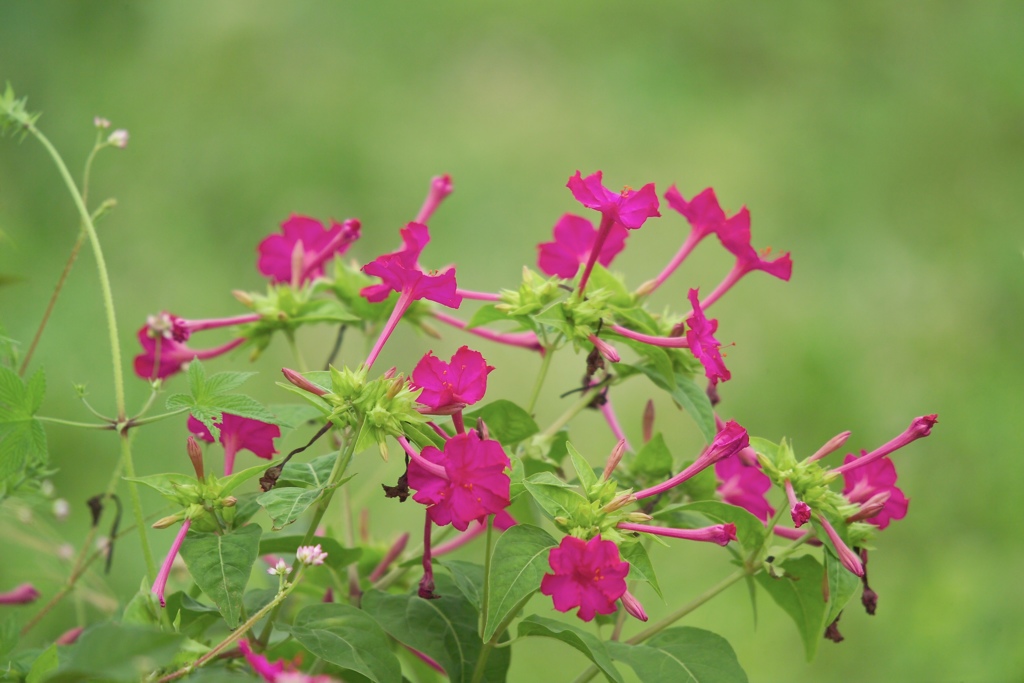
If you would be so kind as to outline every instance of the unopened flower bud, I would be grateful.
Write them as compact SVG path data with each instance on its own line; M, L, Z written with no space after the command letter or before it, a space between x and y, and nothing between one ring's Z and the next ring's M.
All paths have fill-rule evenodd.
M75 643L80 635L84 631L84 627L74 627L60 635L55 641L55 645L70 645Z
M61 498L54 501L53 506L54 517L59 521L63 521L66 520L70 513L70 506L67 500Z
M187 440L187 453L196 474L198 480L204 479L204 467L202 450L193 436L190 435Z
M849 523L871 519L880 513L892 495L892 490L884 490L872 496L862 504L860 510L845 520Z
M397 366L393 366L383 374L383 379L391 379L395 377L397 373Z
M116 129L107 137L107 142L112 145L122 149L126 148L129 140L129 134L127 130L123 129Z
M287 576L290 570L289 565L282 559L278 559L275 565L267 570L268 574L275 576Z
M173 515L170 515L162 518L153 523L152 528L159 529L167 528L181 521L183 517L183 513L180 512Z
M249 293L242 290L234 290L231 292L234 297L238 301L247 307L252 307L254 301Z
M620 361L620 357L614 346L593 334L588 337L589 340L604 358L610 362L617 363Z
M109 120L105 118L97 116L98 117L94 117L94 126L98 129L108 129L111 124Z
M641 603L627 590L621 597L622 604L627 613L643 622L648 621L648 617Z
M613 449L610 455L605 468L602 474L602 478L606 480L610 478L611 475L620 463L626 448L626 439L620 439Z
M490 437L488 428L483 419L478 419L476 428L481 440L488 440Z
M649 442L653 436L654 423L655 419L655 409L653 400L649 399L646 404L645 407L642 420L643 438L644 443Z
M635 501L636 499L630 491L619 495L602 508L602 512L609 513L618 510Z
M625 516L624 520L633 523L642 523L647 522L653 519L653 517L646 513L636 511L630 513Z
M552 519L555 523L563 527L568 526L569 522L568 518L561 516L557 516Z
M282 368L282 372L288 381L299 388L319 396L323 396L329 393L327 390L313 383L297 372L288 368Z
M831 438L812 455L807 460L807 462L813 462L821 459L842 447L851 435L851 431L844 431Z
M0 593L0 605L11 604L27 604L36 600L40 595L39 591L30 583L24 583L9 591L4 593Z
M237 499L233 496L228 496L220 500L222 507L228 507L226 508L234 507L237 503Z

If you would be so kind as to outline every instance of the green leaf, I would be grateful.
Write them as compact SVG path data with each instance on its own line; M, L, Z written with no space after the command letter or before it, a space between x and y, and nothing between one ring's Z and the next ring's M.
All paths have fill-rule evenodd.
M505 445L514 445L539 432L539 427L527 411L511 401L499 399L465 415L479 420L483 419L492 437Z
M763 524L752 514L743 508L716 501L699 501L681 506L675 509L685 512L697 512L715 522L720 523L731 523L736 526L737 540L747 552L752 552L762 547L767 533Z
M497 309L495 304L487 304L479 308L470 318L466 325L466 329L469 330L493 322L510 320L508 314Z
M262 529L256 525L248 525L223 535L189 531L181 546L180 553L186 564L194 581L218 606L229 628L235 628L238 624L243 593L249 580L253 565L257 557Z
M582 487L585 492L589 492L592 487L597 483L598 478L589 462L580 454L572 444L567 442L567 450Z
M26 679L26 683L41 683L49 673L58 667L59 661L59 657L56 644L53 644L41 653L34 662L30 670Z
M649 479L663 479L672 474L673 462L671 454L664 440L663 435L659 432L653 436L650 441L643 445L633 460L630 467L631 471L634 475L641 475Z
M634 543L623 543L620 547L621 557L630 564L631 568L629 576L630 580L640 580L649 583L658 596L664 598L657 580L654 568L646 549L640 541Z
M776 459L778 449L778 445L761 437L749 437L749 445L758 453L764 455L773 461Z
M377 683L389 683L401 680L401 667L398 660L392 652L386 635L374 619L365 612L352 606L334 603L308 606L299 612L293 624L278 627L291 634L294 638L314 655L344 669L354 671Z
M159 611L160 609L150 588L148 580L144 578L141 583L140 589L126 605L121 618L121 623L125 625L134 625L159 627L161 621Z
M612 294L608 302L616 307L631 307L633 303L633 296L626 287L621 276L610 272L599 263L595 263L592 268L589 282L591 286L588 290L588 295L599 289L606 289Z
M552 519L556 517L572 517L579 508L588 504L587 500L569 485L550 472L541 472L524 480L523 484L526 489L545 513Z
M636 367L649 377L655 384L669 393L673 398L694 420L708 442L712 442L717 432L714 419L714 412L705 390L701 388L687 375L677 372L672 376L668 377L648 364L641 364Z
M250 467L225 477L219 479L220 490L222 494L226 494L232 491L247 480L262 474L268 469L278 464L280 460L276 461L268 462Z
M213 624L219 622L221 618L219 610L215 607L201 603L179 590L166 598L166 610L171 622L176 624L182 634L191 638L199 638Z
M829 593L828 611L823 623L826 627L833 622L861 587L861 579L845 568L837 557L827 550L824 554L824 561L825 571L828 583Z
M26 384L13 370L0 365L0 483L18 474L28 465L46 463L48 459L46 436L42 424L35 416L45 392L45 381L42 370L38 370Z
M501 622L512 612L522 608L522 601L539 589L542 578L548 567L548 551L559 544L547 532L538 527L527 524L519 524L508 529L498 538L492 554L490 574L487 578L489 594L489 602L483 634L483 640L490 640Z
M322 417L322 412L311 405L297 404L280 404L267 407L275 417L275 422L284 428L296 429L312 421L320 421Z
M285 465L279 478L278 485L287 487L304 486L312 488L322 488L326 486L339 453L335 451L316 458L308 462L298 462L294 458Z
M471 604L478 610L480 609L483 586L485 579L483 566L476 563L454 560L443 561L437 560L439 564L449 571L457 587Z
M451 578L444 574L435 575L436 591L441 597L434 600L425 600L413 594L394 595L372 590L364 595L362 607L395 639L433 658L444 668L452 683L470 683L474 669L483 645L477 632L477 611L455 586ZM490 652L481 683L504 683L510 660L509 648L495 648Z
M186 504L178 490L183 487L195 487L199 484L195 476L178 473L162 473L140 477L123 477L124 480L138 483L146 486L156 491L170 501L175 503Z
M325 564L339 570L359 560L362 555L362 548L345 548L335 539L328 537L316 537L315 542L321 545L322 550L328 553ZM294 554L298 547L303 544L304 535L291 535L287 536L271 536L262 538L259 545L259 555L276 554Z
M592 634L573 625L536 615L530 615L519 623L517 633L520 638L530 636L547 637L562 641L579 651L592 661L605 676L607 680L613 683L622 683L623 679L621 675L614 665L603 642Z
M732 647L723 637L705 630L691 627L676 627L661 632L641 645L630 645L614 641L607 643L613 659L626 662L644 683L745 683L749 680L740 665Z
M824 630L825 604L822 594L823 569L820 563L809 554L793 559L788 560L780 566L786 573L777 579L763 572L757 575L758 582L769 594L776 603L793 619L803 640L808 662L813 659Z
M257 497L257 501L267 512L273 522L274 530L278 530L292 523L308 509L319 497L324 489L320 488L312 489L293 487L277 487Z
M13 615L7 615L0 624L0 658L5 657L17 646L20 636L18 623L15 619Z
M208 428L215 439L219 437L219 429L215 423L226 412L243 417L270 423L277 423L274 415L255 400L245 395L231 393L256 373L220 372L208 378L201 362L196 358L189 363L188 376L190 394L175 394L168 397L166 406L170 410L188 408L193 417L199 420Z
M174 657L184 639L182 635L110 623L104 623L89 629L82 634L76 643L63 651L62 662L55 675L47 679L47 683L80 683L84 681L94 681L134 683L147 677L160 662L165 662Z

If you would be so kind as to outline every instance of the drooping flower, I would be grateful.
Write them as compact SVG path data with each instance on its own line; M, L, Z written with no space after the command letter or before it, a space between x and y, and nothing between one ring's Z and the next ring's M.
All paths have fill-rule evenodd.
M151 589L151 592L157 597L161 607L166 606L164 595L167 581L169 577L174 561L178 554L181 545L188 532L192 520L186 518L181 525L174 541L165 558Z
M620 193L612 192L602 185L602 172L598 171L584 179L578 170L568 181L567 186L578 201L586 207L599 211L602 216L601 221L582 275L580 280L579 291L582 295L594 264L603 252L604 246L615 224L619 224L628 229L639 229L648 218L660 216L658 199L653 182L636 191L626 188Z
M237 452L244 449L261 458L270 459L277 453L273 440L281 436L280 428L276 425L223 412L219 426L220 432L219 442L223 445L225 456L225 477L233 472L234 459ZM208 428L200 421L190 415L187 427L191 433L205 441L212 443L214 439Z
M191 349L187 345L161 335L152 337L150 328L147 324L139 330L137 336L144 352L134 357L134 370L137 376L144 379L162 379L181 371L185 365L195 358L205 360L225 354L243 343L245 339L240 337L220 346L209 349Z
M853 469L844 474L844 485L843 494L849 501L877 511L875 515L865 518L867 522L883 529L887 527L891 520L903 519L907 513L909 501L901 490L896 486L897 474L893 461L884 456L865 466ZM844 460L844 464L856 461L859 457L849 453ZM860 458L867 453L862 450Z
M785 482L785 488L790 507L791 517L796 528L799 528L809 521L811 517L811 507L806 503L797 499L794 488L791 481L787 479Z
M725 365L720 352L721 343L714 337L718 324L716 319L706 319L700 303L697 289L690 289L688 295L692 308L692 313L687 319L686 340L691 351L704 367L706 376L713 387L719 381L725 381L731 379L731 374Z
M322 550L321 544L313 546L299 546L296 551L296 558L301 564L309 566L322 565L327 557L328 553Z
M367 367L371 366L399 320L414 300L426 299L456 309L461 305L462 298L457 291L455 267L451 267L439 274L426 274L419 265L420 254L430 239L428 227L419 223L410 223L401 230L403 247L398 251L383 255L364 266L362 270L369 275L381 278L382 283L366 287L359 294L374 304L383 301L394 291L399 293L399 300L366 361Z
M636 500L660 494L682 483L700 472L707 467L736 453L749 445L749 437L745 429L734 421L730 420L725 425L723 429L719 431L712 442L696 460L681 472L666 481L633 494Z
M474 430L448 438L442 451L432 446L425 447L418 455L403 437L398 440L409 454L408 485L416 491L412 499L427 506L427 511L434 524L441 526L449 524L464 532L472 521L483 521L487 515L499 513L510 504L510 477L504 471L511 464L498 441L483 439Z
M832 543L836 551L841 564L852 573L860 577L864 575L864 570L863 565L858 555L848 547L844 541L842 540L833 526L825 516L819 514L817 518L821 526Z
M612 614L616 609L616 603L625 593L627 588L625 578L629 571L629 564L621 559L617 545L598 536L587 541L571 536L564 536L557 548L552 548L549 554L549 564L553 573L543 575L540 591L545 595L552 597L555 609L564 613L578 607L576 616L589 623L597 614Z
M418 362L412 373L410 386L414 389L423 389L416 401L435 412L445 412L455 408L459 409L477 402L483 398L486 390L487 375L494 370L494 366L489 366L480 352L462 346L455 353L449 362L442 361L429 352Z
M39 598L40 594L38 590L30 583L23 583L11 590L0 594L0 605L5 605L28 604Z
M332 222L329 230L319 221L310 217L294 214L281 224L282 233L269 235L258 245L259 257L257 266L260 273L277 283L290 283L295 287L324 275L324 263L335 256L345 253L351 244L359 238L361 226L359 220L349 219L342 223Z
M555 225L553 231L554 241L538 244L538 265L541 271L549 275L555 275L567 279L575 278L581 264L587 263L599 232L588 219L567 212ZM607 267L624 248L628 230L616 222L611 229L597 257L597 262Z
M691 231L674 257L657 277L638 288L638 294L645 295L654 291L678 268L701 241L710 234L718 232L724 225L726 217L712 188L706 188L690 201L686 200L673 184L665 194L665 198L671 208L685 217L691 225Z
M715 463L715 473L720 482L717 491L725 502L745 509L764 523L776 512L768 502L765 495L771 489L771 481L756 462L748 465L739 457L728 457Z
M733 269L702 303L703 307L707 308L718 299L746 274L755 270L761 270L784 281L789 281L792 271L792 262L788 252L771 261L761 257L751 244L750 218L749 211L744 207L736 214L726 220L722 228L717 233L722 243L737 259Z

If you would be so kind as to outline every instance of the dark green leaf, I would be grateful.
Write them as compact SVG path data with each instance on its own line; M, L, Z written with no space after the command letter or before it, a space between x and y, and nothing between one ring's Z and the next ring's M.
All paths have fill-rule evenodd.
M324 492L321 488L309 489L294 487L280 487L271 490L259 496L257 501L267 512L273 521L274 529L278 530L292 523L308 509L319 497Z
M589 492L598 479L593 467L568 441L566 444L567 450L582 487L585 492Z
M372 590L364 595L362 606L388 633L399 641L430 656L444 668L452 683L470 683L473 671L482 649L482 643L477 632L477 611L455 586L453 581L445 574L435 574L436 591L441 597L434 600L425 600L413 594L395 595ZM489 654L481 683L504 683L510 660L509 648L495 648Z
M708 631L690 627L677 627L662 631L640 646L611 641L607 644L613 658L628 663L644 683L746 683L748 678L739 664L733 648L723 637Z
M623 679L613 663L603 642L594 635L575 626L536 615L529 615L518 624L518 637L536 636L553 638L564 642L582 653L598 667L608 680L614 683L622 683Z
M467 414L468 418L483 419L492 437L505 445L514 445L538 433L540 429L528 412L511 401L500 399Z
M159 612L160 608L155 597L151 591L147 580L143 578L141 588L126 605L121 618L121 623L125 625L131 625L159 627L161 619Z
M498 627L512 612L521 608L523 600L539 589L542 577L549 567L548 551L559 544L547 532L538 527L527 524L519 524L508 529L497 539L491 559L490 574L487 578L489 591L489 602L483 634L483 640L490 640Z
M279 625L314 655L344 669L354 671L377 683L390 683L401 680L401 666L391 650L385 633L372 617L365 612L352 606L334 603L327 603L307 607L300 611L292 625Z
M292 429L296 429L313 421L320 421L322 417L322 412L316 408L310 405L296 404L281 404L268 406L268 408L275 417L276 423L285 428Z
M82 634L76 643L65 650L62 662L55 675L47 679L47 683L80 683L84 681L108 681L129 683L144 679L161 663L173 658L184 639L181 635L136 627L105 623L89 629Z
M182 634L191 638L199 638L212 625L221 619L219 610L214 606L203 604L192 598L183 592L179 591L172 594L166 598L166 612L172 623L176 623Z
M329 566L339 569L359 560L362 554L362 548L345 548L335 539L328 537L315 537L314 542L321 545L322 550L328 553L325 563ZM276 554L293 554L302 543L305 535L290 535L288 536L273 536L263 537L260 542L259 549L259 555Z
M786 574L778 578L774 578L763 572L757 575L758 582L769 594L772 598L794 621L803 640L808 661L813 659L824 631L825 604L822 593L823 569L820 563L808 554L797 558L788 560L781 567Z
M235 628L238 624L242 597L257 556L262 529L256 525L249 525L222 535L198 532L189 532L181 546L180 553L197 585L216 603L230 628Z
M629 577L630 581L639 580L649 583L659 597L663 597L661 590L656 577L654 568L646 549L640 541L633 543L624 543L620 546L621 558L629 563L631 567Z
M476 563L455 560L441 561L436 561L450 572L456 585L469 602L478 610L480 609L484 580L484 567Z
M579 508L588 504L587 500L568 484L549 472L541 472L526 479L523 483L526 489L542 509L550 518L561 517L572 517Z
M643 445L631 464L631 470L633 474L643 476L649 479L663 479L672 474L673 462L671 454L661 433L657 433L647 443Z

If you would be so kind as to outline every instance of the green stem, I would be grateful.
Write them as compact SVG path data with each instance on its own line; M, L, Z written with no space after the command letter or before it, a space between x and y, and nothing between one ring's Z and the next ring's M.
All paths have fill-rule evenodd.
M179 415L188 412L189 408L182 408L177 410L148 417L131 419L128 426L134 427L155 422Z
M536 406L542 387L548 373L555 350L551 347L545 347L543 353L543 357L539 372L533 387L530 399L526 409L526 412L532 415Z
M483 680L489 655L509 626L536 591L533 591L525 596L516 603L503 620L500 622L493 635L483 646L475 666L471 681L471 683L479 683Z
M582 394L581 398L551 424L541 435L543 437L551 437L566 425L569 421L583 410L592 402L594 398L604 387L604 385L598 385L590 389Z
M110 423L88 423L72 421L44 416L36 415L35 418L41 421L72 427L88 429L109 430L114 430L116 426Z
M144 522L144 517L138 489L134 482L129 481L129 492L133 513L139 533L142 552L146 563L148 578L151 584L155 580L157 573L157 566L153 557L147 534L147 526ZM131 479L136 477L130 442L131 436L126 433L121 433L121 451L123 467L127 478Z
M482 638L486 622L489 605L489 580L491 563L493 515L488 515L486 522L487 525L486 532L484 566L484 582L481 603L479 631Z

